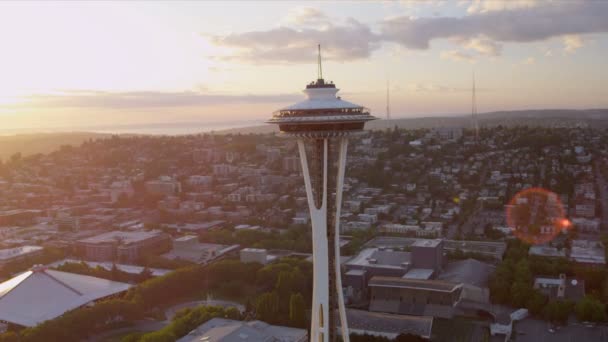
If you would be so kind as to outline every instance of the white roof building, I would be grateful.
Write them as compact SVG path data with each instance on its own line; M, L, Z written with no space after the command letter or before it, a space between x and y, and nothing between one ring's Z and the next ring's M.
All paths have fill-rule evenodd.
M213 318L190 332L189 334L179 339L178 342L193 342L197 341L220 342L272 341L283 342L302 342L307 341L307 330L301 329L271 325L261 321L254 321L244 322L221 318Z
M47 320L53 319L69 311L97 300L106 297L125 291L130 288L129 284L122 283L99 278L47 269L43 267L37 267L29 271L25 272L0 284L0 320L27 327L35 326Z

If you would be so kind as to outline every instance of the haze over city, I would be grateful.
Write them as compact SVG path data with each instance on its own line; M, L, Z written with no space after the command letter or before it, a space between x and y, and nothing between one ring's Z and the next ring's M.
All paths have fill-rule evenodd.
M0 111L4 131L27 129L31 131L104 129L111 131L113 126L191 122L218 126L260 122L277 108L304 98L296 85L307 83L316 77L315 47L319 42L323 47L325 77L345 87L343 94L358 103L364 103L376 113L384 112L386 85L390 81L392 117L411 117L465 114L470 112L470 93L472 73L476 74L479 111L556 108L577 109L608 107L608 70L604 65L608 50L608 4L601 1L474 1L283 2L171 2L52 2L4 3L0 12L0 39L3 45L0 61Z

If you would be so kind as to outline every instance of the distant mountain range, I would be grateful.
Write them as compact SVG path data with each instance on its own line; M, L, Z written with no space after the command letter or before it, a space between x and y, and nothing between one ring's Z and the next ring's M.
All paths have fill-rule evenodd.
M541 110L502 111L483 113L477 115L479 127L491 127L500 125L507 126L518 126L518 125L550 127L583 127L608 128L608 109L569 110L565 109L545 109ZM368 123L365 128L374 130L391 128L395 127L413 129L443 127L459 127L468 128L472 126L471 115L456 115L454 116L408 118L402 118L387 120L382 118ZM215 132L222 134L238 133L245 134L251 133L256 134L278 132L278 128L269 124L249 127L229 129Z
M544 110L504 111L477 114L480 127L488 127L500 125L507 126L515 126L520 125L550 127L581 127L608 128L608 109L569 110L559 109L548 109ZM23 134L0 136L0 159L5 159L18 152L25 156L38 153L47 153L57 149L63 145L72 145L76 146L89 139L105 138L110 136L110 133L75 132L55 133ZM381 114L377 114L380 119L368 123L366 127L372 130L384 129L396 127L412 129L442 127L456 127L471 128L471 115L461 115L437 117L403 118L387 120L381 118ZM259 134L277 132L277 127L270 125L257 125L248 127L216 130L214 134L250 134ZM157 124L154 129L161 134L172 134L174 123L167 123L165 131L162 124ZM195 122L189 125L196 127Z

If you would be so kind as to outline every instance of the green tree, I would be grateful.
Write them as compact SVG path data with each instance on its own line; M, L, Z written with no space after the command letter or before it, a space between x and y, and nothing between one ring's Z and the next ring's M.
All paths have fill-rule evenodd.
M546 305L542 312L545 319L556 323L562 323L562 324L566 322L571 311L573 306L572 302L566 301L553 301Z
M290 324L295 327L303 328L307 326L306 317L306 308L304 298L300 293L296 293L291 295L290 299L289 310L289 316Z
M580 321L602 322L607 320L606 309L605 305L595 298L587 295L584 299L577 303L575 310L577 317Z
M278 320L279 308L279 295L275 292L269 292L261 295L258 299L256 305L256 309L257 317L261 320L269 323L273 323Z
M528 309L532 314L537 315L541 314L543 309L545 306L547 302L547 297L545 296L537 290L533 290L533 291L526 304L526 306Z

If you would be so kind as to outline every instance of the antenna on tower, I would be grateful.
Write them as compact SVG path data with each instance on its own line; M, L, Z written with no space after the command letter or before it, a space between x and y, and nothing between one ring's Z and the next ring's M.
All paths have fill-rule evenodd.
M477 112L476 95L475 74L475 73L473 69L472 76L472 121L473 127L475 131L475 140L478 141L479 137L479 128L477 118Z
M391 119L390 108L390 82L388 78L387 79L386 98L386 119L389 120Z
M318 78L319 80L323 79L322 71L322 67L321 50L321 46L322 45L318 44Z

